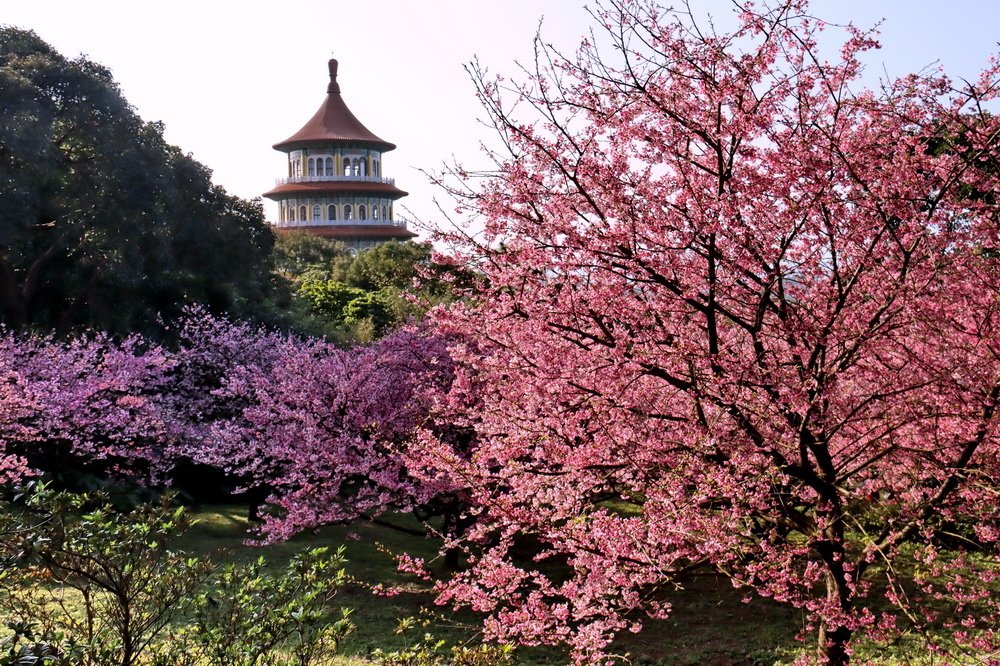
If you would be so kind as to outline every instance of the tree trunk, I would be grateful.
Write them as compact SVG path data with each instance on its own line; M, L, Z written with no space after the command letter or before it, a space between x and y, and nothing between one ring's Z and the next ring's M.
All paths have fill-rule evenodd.
M0 307L3 317L12 328L22 328L27 322L27 303L22 290L10 266L0 256Z
M19 282L13 266L8 260L4 252L0 251L0 303L9 324L14 328L24 327L29 321L29 306L44 279L44 273L49 264L60 254L64 234L58 238L30 265L25 274L23 282Z
M830 623L824 620L820 624L818 635L818 663L827 666L847 666L850 661L848 649L853 633L850 628ZM829 563L826 575L827 600L845 614L849 612L851 604L841 557Z
M460 537L475 522L467 516L463 517L463 505L460 500L454 499L449 507L443 513L443 522L442 531L447 537L455 539ZM445 553L444 562L447 569L455 571L461 568L461 549L453 546L446 549Z
M827 666L847 666L851 660L847 651L853 632L845 627L828 627L824 622L820 627L818 635L818 662Z
M267 498L272 494L272 488L269 486L255 486L246 492L245 497L248 503L247 516L249 522L253 524L260 524L264 522L265 516L263 512Z

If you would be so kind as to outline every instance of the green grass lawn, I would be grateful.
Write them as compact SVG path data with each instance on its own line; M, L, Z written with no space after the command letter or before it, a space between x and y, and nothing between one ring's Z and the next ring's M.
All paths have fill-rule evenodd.
M197 524L178 542L179 547L202 555L216 554L219 559L250 560L263 554L276 571L297 551L316 546L346 546L347 570L355 580L337 597L343 606L352 609L357 628L341 648L348 664L363 664L373 649L398 650L416 637L394 634L399 619L429 610L441 616L433 630L437 637L454 642L476 639L476 615L433 606L433 595L420 589L411 579L401 579L388 552L406 552L431 560L436 554L437 543L370 523L344 527L329 527L298 536L287 542L263 547L243 545L248 525L244 506L211 506L192 511ZM634 664L678 665L771 664L788 661L791 654L802 646L793 640L802 618L783 606L765 601L742 602L743 595L723 579L707 576L696 578L672 597L675 610L670 620L649 623L640 634L624 636L616 646L616 653L629 652ZM565 652L551 649L520 649L516 654L524 664L566 664ZM394 597L374 596L369 587L378 584L398 584L411 591ZM416 526L399 519L401 525Z
M433 615L432 633L451 644L478 641L477 627L480 618L471 613L436 607L427 585L397 574L392 553L406 552L426 559L444 573L436 560L437 542L367 522L347 527L328 527L298 536L287 542L266 546L246 545L249 525L243 505L202 506L189 511L195 525L172 546L198 556L210 556L216 563L250 561L265 556L270 574L279 576L293 554L320 546L345 548L350 581L339 593L335 603L351 610L356 629L340 647L341 666L368 664L374 649L392 652L417 642L423 636L423 627L403 636L394 632L401 618ZM693 576L683 588L669 593L673 611L668 620L647 622L640 634L624 634L613 647L613 653L630 656L626 663L647 666L717 666L789 664L812 645L794 640L806 620L800 612L760 598L744 603L744 591L735 590L727 580L716 575ZM891 646L857 645L857 662L897 666L901 664L942 664L946 661L928 654L920 636L905 636ZM567 664L567 652L554 648L521 648L515 653L520 664L548 665ZM374 595L371 588L378 584L404 588L404 593L391 597ZM395 517L401 526L418 527L410 518ZM953 657L947 663L985 663Z
M220 561L250 561L264 554L271 569L278 572L293 554L305 549L320 546L345 547L348 571L353 581L338 594L338 604L353 610L352 619L357 628L342 646L341 652L347 657L345 663L369 663L364 659L376 648L388 651L400 649L416 640L418 635L399 635L394 632L400 619L419 615L424 608L444 617L433 628L434 635L450 642L474 641L476 616L435 607L432 595L414 581L398 575L391 553L405 552L431 560L438 550L435 542L371 523L361 523L347 527L327 527L297 536L286 542L265 546L246 545L249 523L246 517L246 508L241 506L213 506L194 510L190 513L196 521L192 529L177 541L177 547L196 554L209 555ZM376 595L370 589L375 584L397 584L408 592L391 597ZM403 518L394 518L398 524L413 528L420 526ZM554 655L553 659L537 663L565 663L565 658Z

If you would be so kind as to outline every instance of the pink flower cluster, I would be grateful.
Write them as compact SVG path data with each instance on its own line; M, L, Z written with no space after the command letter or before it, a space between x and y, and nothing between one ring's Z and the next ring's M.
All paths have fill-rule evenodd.
M274 508L262 530L270 538L284 538L304 528L425 505L456 488L442 475L421 481L408 470L408 461L427 467L408 446L417 427L430 428L431 396L447 388L454 370L443 339L416 331L400 331L372 345L347 349L211 317L195 310L174 331L178 345L170 351L137 338L116 342L100 335L69 340L1 334L0 345L0 481L16 480L37 470L96 464L106 472L126 474L145 481L170 481L172 469L182 460L207 465L229 472L248 487L262 486L269 490Z
M161 399L175 360L161 348L134 337L118 342L100 335L65 341L43 336L19 336L6 332L0 333L0 477L5 483L31 473L30 461L52 468L98 460L111 467L119 466L147 473L157 465L170 438L173 416Z
M483 104L509 153L495 153L496 169L477 189L461 178L450 187L471 228L438 234L451 263L474 265L482 271L466 302L436 313L440 329L477 345L453 350L459 368L452 391L476 390L476 401L440 402L477 430L473 456L449 461L452 476L468 483L479 519L470 535L471 568L441 586L442 599L492 613L491 637L531 642L571 642L578 662L598 660L615 633L641 614L663 615L670 587L698 566L730 576L736 585L806 610L815 624L821 661L845 664L854 638L906 631L934 596L900 596L892 573L916 546L956 531L955 548L983 553L951 562L968 573L933 572L955 621L972 624L968 637L997 649L998 602L983 593L997 556L1000 466L996 411L1000 390L1000 212L997 206L1000 118L985 110L1000 96L1000 68L991 63L980 79L959 85L936 73L906 77L871 92L860 84L862 51L876 47L875 36L849 27L838 59L818 55L820 30L804 1L792 0L761 9L746 2L734 32L720 35L650 1L620 0L597 9L610 50L585 42L575 57L565 59L539 42L538 73L519 85L474 72ZM881 614L886 601L900 604L898 628Z

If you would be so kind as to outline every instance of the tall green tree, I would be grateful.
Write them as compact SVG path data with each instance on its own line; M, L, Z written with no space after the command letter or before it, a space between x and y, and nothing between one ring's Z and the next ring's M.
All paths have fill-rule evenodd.
M143 122L124 97L109 70L85 58L66 59L32 32L4 26L0 31L0 195L0 318L9 325L66 328L84 325L119 331L149 328L160 314L171 316L187 303L202 302L213 310L244 314L269 291L269 256L273 240L259 201L243 201L212 184L210 170L164 140L161 124Z
M302 232L281 234L275 241L274 262L278 278L292 295L284 306L284 324L300 331L346 343L372 341L411 320L419 319L433 305L454 298L455 290L468 282L468 276L452 267L434 263L430 243L388 242L351 254L343 244Z
M390 289L406 291L412 289L414 280L422 272L427 272L431 265L431 246L425 243L389 241L364 250L353 256L339 257L332 262L332 278L336 280L365 291L375 291Z
M341 242L325 238L303 231L296 231L281 234L276 237L273 255L275 270L280 274L293 280L298 278L308 271L319 271L326 277L335 261L343 257L350 260L346 246Z

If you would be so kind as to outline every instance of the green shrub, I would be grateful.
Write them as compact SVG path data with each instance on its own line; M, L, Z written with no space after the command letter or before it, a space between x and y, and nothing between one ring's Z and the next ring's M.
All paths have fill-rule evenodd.
M190 635L190 643L214 666L311 666L333 655L338 644L353 628L348 618L350 611L342 610L338 619L330 620L329 603L346 581L342 548L331 555L326 548L317 548L294 556L283 574L273 577L264 575L265 559L261 558L247 564L229 564L219 571L208 590L196 596L193 616L195 629Z
M190 526L182 507L174 507L171 496L124 511L117 511L106 494L53 492L39 485L0 507L1 612L6 616L11 633L0 644L0 666L315 666L329 662L340 641L353 629L346 610L331 615L329 602L346 581L342 550L331 554L321 547L296 555L280 575L267 577L263 558L248 564L230 564L219 568L206 558L190 557L169 547Z
M157 503L143 504L127 512L118 512L103 493L76 494L50 491L42 487L26 496L24 506L8 507L2 513L5 532L13 536L5 541L8 562L15 564L2 573L8 588L2 600L5 613L23 626L37 625L43 636L65 635L89 647L81 664L132 666L139 663L142 654L167 625L186 612L190 599L205 580L211 568L208 562L169 550L170 541L187 529L188 523L182 508L172 506L172 496L166 495Z

